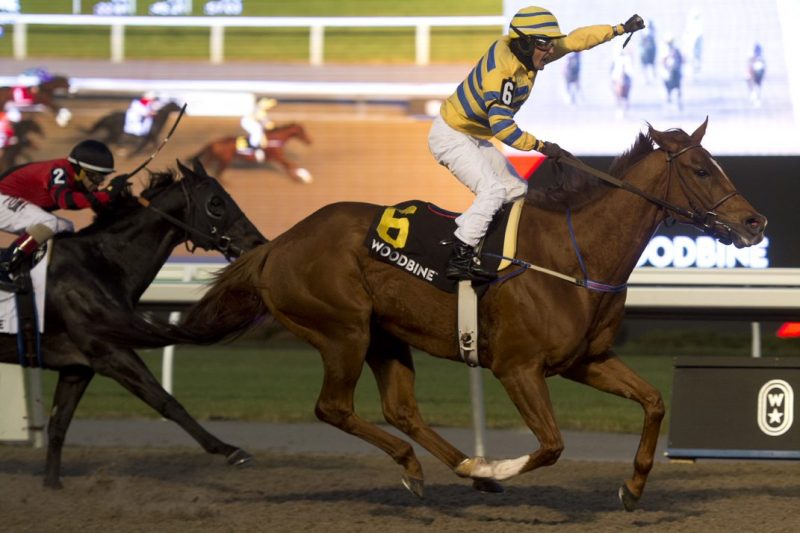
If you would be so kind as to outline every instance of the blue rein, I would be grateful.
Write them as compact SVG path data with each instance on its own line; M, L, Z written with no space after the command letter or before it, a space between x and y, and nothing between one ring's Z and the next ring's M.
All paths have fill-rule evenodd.
M577 242L571 219L571 210L567 208L566 213L568 229L573 248L575 251L581 271L583 275L583 279L576 278L568 276L545 269L523 260L504 256L499 254L488 253L482 254L487 256L506 260L520 268L496 279L491 283L500 283L517 276L530 269L535 270L558 277L574 284L592 291L610 293L618 293L624 291L627 287L627 283L612 285L596 281L589 279L584 260Z

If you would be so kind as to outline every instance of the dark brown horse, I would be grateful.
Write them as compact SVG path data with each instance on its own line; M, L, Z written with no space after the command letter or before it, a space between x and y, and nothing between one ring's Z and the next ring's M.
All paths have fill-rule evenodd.
M53 76L37 85L30 87L0 87L0 110L9 102L21 111L37 111L41 105L50 110L55 114L58 125L63 127L67 125L72 115L68 108L58 106L56 98L68 95L70 91L70 83L68 78L64 76Z
M313 177L307 169L300 167L288 159L284 152L284 145L291 139L295 138L310 146L312 142L302 125L295 123L291 123L277 127L267 132L268 144L264 151L265 156L264 163L273 163L283 168L288 175L302 183L311 183ZM257 162L253 149L242 149L236 145L242 142L239 137L229 136L210 142L191 158L199 160L206 168L220 178L225 170L234 160Z
M325 376L315 412L320 419L381 448L403 468L403 484L417 495L423 494L423 471L411 445L358 416L354 409L354 390L366 361L377 379L385 419L450 467L459 476L472 478L477 489L499 490L497 482L557 462L564 445L552 408L546 378L558 375L640 403L644 411L643 427L632 474L618 492L625 509L632 510L640 498L653 463L664 407L661 395L617 357L611 347L623 319L625 293L588 288L533 271L493 284L480 301L479 362L498 378L539 443L539 449L515 459L495 460L467 456L442 438L422 420L414 394L414 368L410 347L458 362L456 297L400 270L371 258L364 243L370 226L384 207L361 203L337 203L320 209L269 243L254 249L226 268L177 329L167 336L164 325L149 328L165 335L159 342L212 342L249 328L256 317L269 314L321 352ZM745 248L763 240L766 221L738 192L720 166L700 144L706 130L706 122L690 135L681 130L658 131L652 128L641 134L631 150L616 159L609 174L617 177L619 188L611 188L577 172L553 191L530 190L521 215L517 258L581 280L598 280L609 286L624 285L656 228L668 215L693 224L723 241Z
M61 452L72 417L85 391L96 374L113 379L164 417L177 423L208 452L225 456L231 465L246 462L250 456L238 447L225 443L204 429L175 398L166 392L137 354L125 344L104 342L96 333L105 324L127 322L125 317L134 315L135 306L175 247L181 243L219 252L231 259L266 240L217 181L198 166L191 170L179 164L179 172L153 173L139 200L125 191L107 208L99 212L93 223L77 233L60 233L50 242L52 250L48 267L44 325L45 331L41 338L42 366L59 372L48 427L48 445L44 485L53 488L60 487ZM17 335L2 334L0 338L0 363L21 363Z

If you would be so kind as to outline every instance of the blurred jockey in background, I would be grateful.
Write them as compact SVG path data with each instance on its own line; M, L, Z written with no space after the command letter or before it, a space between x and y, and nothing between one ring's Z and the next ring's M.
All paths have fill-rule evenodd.
M277 105L277 101L273 98L262 98L257 101L255 108L249 114L242 117L240 123L242 127L248 134L248 140L249 146L253 149L255 158L259 162L263 162L265 158L264 150L267 146L268 139L267 132L275 127L275 123L269 119L268 112Z
M0 110L0 149L10 145L16 144L17 140L13 125L13 121L9 117L9 113Z
M132 100L125 116L124 132L139 137L147 135L151 129L154 117L158 111L165 103L152 91L148 91L142 96Z

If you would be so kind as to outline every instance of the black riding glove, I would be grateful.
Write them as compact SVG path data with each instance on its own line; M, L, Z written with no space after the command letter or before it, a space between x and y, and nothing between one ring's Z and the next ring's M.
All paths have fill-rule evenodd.
M111 197L113 199L117 198L122 191L126 190L128 184L129 174L121 174L114 177L106 188L105 190Z
M549 142L544 142L540 152L541 153L549 158L557 159L561 157L572 157L572 154L561 148L558 144Z
M643 19L638 15L635 14L628 19L623 25L623 29L624 33L632 33L640 30L645 28L645 24Z

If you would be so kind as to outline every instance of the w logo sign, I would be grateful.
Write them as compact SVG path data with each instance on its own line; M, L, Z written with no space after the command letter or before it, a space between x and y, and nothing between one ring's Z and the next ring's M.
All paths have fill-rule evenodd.
M762 432L770 436L781 436L791 428L793 421L794 396L792 387L785 381L776 379L766 383L761 387L758 397L758 425Z

